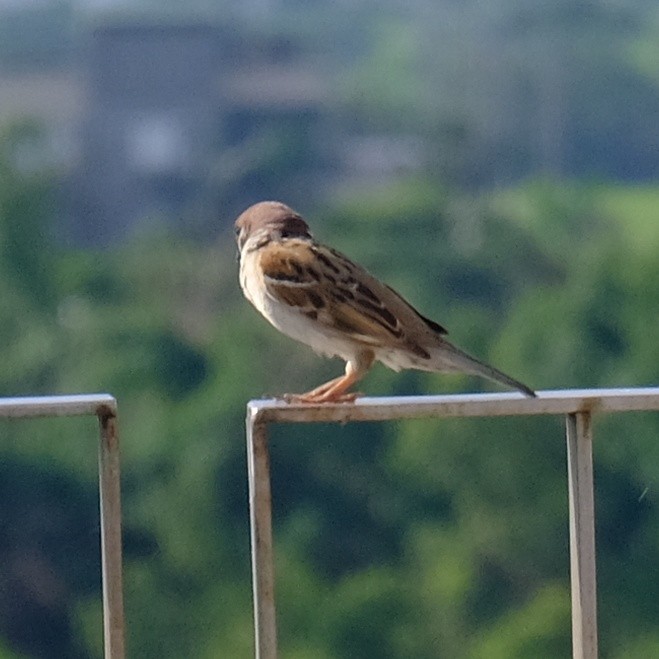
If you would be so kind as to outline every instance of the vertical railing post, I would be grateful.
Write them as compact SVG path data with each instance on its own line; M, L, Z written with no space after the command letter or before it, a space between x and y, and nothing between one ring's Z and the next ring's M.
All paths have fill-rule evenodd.
M270 480L270 463L267 432L267 427L250 409L247 416L247 442L251 544L255 635L255 659L276 659L277 648L274 588L274 569L272 527L272 500Z
M596 659L598 655L593 462L592 414L647 410L659 411L659 387L639 389L605 389L541 391L536 398L525 398L516 393L470 394L368 398L359 398L351 405L291 404L275 399L253 400L248 403L247 440L255 631L257 659L275 659L277 651L274 585L272 518L267 425L271 423L345 423L363 421L377 422L417 418L437 418L566 415L568 464L570 551L573 655L574 659Z
M568 468L570 551L571 592L572 610L572 642L574 659L596 659L598 655L597 622L595 542L592 436L592 417L588 411L566 415Z
M119 444L116 415L108 408L101 406L98 411L100 430L99 461L100 516L101 526L101 548L103 599L105 659L125 659L125 641L122 572L122 553Z

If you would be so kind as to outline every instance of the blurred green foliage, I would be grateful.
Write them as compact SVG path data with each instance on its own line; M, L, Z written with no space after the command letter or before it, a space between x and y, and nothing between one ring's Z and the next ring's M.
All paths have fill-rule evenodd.
M170 230L152 230L109 252L76 251L52 239L51 175L17 167L9 136L0 155L0 392L4 395L107 391L119 398L124 467L125 575L129 657L249 657L253 649L243 416L247 399L309 387L341 369L274 332L241 297L236 280L235 246L228 229L213 243L195 243ZM291 658L553 658L570 653L566 470L562 419L457 419L337 426L276 426L271 436L281 656ZM449 328L454 341L537 388L636 386L656 384L659 345L651 331L659 312L657 189L537 182L471 197L420 178L344 196L311 221L316 234L365 264ZM0 423L0 653L1 657L101 657L101 617L93 421L87 419ZM656 414L631 414L600 421L596 429L597 520L602 653L609 658L646 657L659 653L659 608L653 587L659 562L659 519L656 514L659 419ZM391 372L377 366L361 386L370 394L404 394L476 390L490 385L470 378Z

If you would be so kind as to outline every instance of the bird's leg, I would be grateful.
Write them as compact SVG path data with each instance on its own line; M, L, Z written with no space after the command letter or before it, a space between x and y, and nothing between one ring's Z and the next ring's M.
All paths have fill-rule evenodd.
M356 359L347 361L344 375L331 380L306 393L297 395L290 395L285 398L291 402L314 403L321 403L330 402L334 403L353 402L360 394L346 392L350 387L357 382L366 374L373 362L374 356L370 350L359 354Z
M317 387L310 391L303 394L292 394L287 396L299 399L303 397L315 397L320 396L326 393L332 387L336 385L340 382L345 379L346 375L341 375Z
M293 398L296 402L310 403L339 402L353 402L359 394L355 393L347 393L347 389L360 379L355 373L348 373L346 368L346 374L334 379L307 393L298 395Z

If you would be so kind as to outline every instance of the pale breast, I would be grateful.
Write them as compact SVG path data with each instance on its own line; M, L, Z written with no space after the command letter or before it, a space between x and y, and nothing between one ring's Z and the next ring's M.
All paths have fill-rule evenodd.
M341 357L347 361L354 358L359 351L359 347L354 342L344 339L335 333L329 333L326 327L310 318L301 312L300 308L279 301L268 294L263 278L263 274L258 264L258 253L248 253L241 259L240 276L241 287L246 297L253 305L273 326L286 335L309 346L316 352L330 357L335 356Z

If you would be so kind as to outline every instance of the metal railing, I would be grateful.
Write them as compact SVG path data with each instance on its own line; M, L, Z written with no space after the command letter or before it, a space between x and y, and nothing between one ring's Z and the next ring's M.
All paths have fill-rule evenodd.
M536 399L525 398L516 393L473 394L442 396L380 398L360 398L353 404L291 404L277 400L259 400L248 402L246 419L255 634L255 656L259 659L275 659L277 655L272 526L272 508L267 424L278 423L381 421L417 418L564 415L566 419L572 621L573 659L597 659L597 627L594 496L593 492L592 419L594 414L630 411L659 410L659 388L641 389L541 391Z
M117 402L112 396L104 394L13 398L0 399L0 418L19 418L79 416L97 416L99 423L100 440L99 447L99 475L101 542L104 635L105 659L123 659L125 655L124 636L124 619L122 577L122 560L119 444L117 429Z

